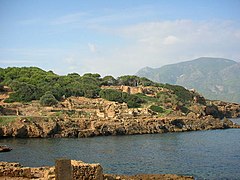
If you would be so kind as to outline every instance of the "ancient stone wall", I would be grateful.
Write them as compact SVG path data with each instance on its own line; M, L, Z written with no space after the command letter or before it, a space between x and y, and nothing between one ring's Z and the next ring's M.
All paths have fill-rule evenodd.
M24 167L17 163L0 162L0 180L2 176L3 177L20 177L28 179L40 179L38 180L55 179L56 176L57 177L55 169L55 167L42 167L36 168ZM100 164L90 164L79 161L71 160L72 170L72 179L75 180L79 179L92 180L103 180L103 172L102 168Z
M146 180L153 179L170 180L168 179L175 180L191 180L195 178L191 176L182 176L171 174L145 174L129 176L125 175L103 174L102 171L102 167L98 164L88 164L80 161L70 160L72 167L72 176L67 179L76 180L125 180L129 179L134 180ZM41 167L35 168L23 167L18 163L0 162L0 179L9 180L13 179L24 180L30 179L45 180L68 180L63 176L60 177L54 173L58 173L57 168L59 168L63 171L65 166L61 163L63 162L60 158L61 164L56 163L56 164L64 167L51 167ZM66 172L61 172L60 174L64 174Z
M94 180L103 180L103 171L101 166L99 165L101 164L90 164L79 161L72 160L71 162L73 171L73 179L75 180L79 179Z
M20 177L28 179L38 179L42 180L47 179L54 179L55 175L54 171L54 167L43 167L37 168L23 167L18 163L12 163L4 162L0 162L0 177Z

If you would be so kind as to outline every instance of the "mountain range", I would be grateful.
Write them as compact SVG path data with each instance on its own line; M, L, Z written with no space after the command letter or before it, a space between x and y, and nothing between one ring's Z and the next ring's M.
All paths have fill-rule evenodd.
M154 68L146 67L139 70L136 75L141 77L145 77L153 81L163 83L175 84L183 86L189 89L196 89L200 93L206 97L210 99L227 101L240 103L240 63L229 59L219 58L206 57L203 57L196 59L179 63L166 65L159 68Z

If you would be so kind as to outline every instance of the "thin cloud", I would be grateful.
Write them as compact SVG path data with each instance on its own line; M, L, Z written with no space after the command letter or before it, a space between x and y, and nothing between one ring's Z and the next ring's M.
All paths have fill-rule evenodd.
M91 67L91 70L100 71L104 70L105 74L111 74L117 76L124 74L133 74L141 68L146 66L159 67L166 64L179 62L180 61L189 60L203 56L222 57L237 60L240 55L240 42L237 37L240 29L236 28L236 24L234 22L216 21L202 21L176 20L174 21L163 21L142 23L115 29L116 28L108 28L108 33L121 37L126 43L122 46L117 46L117 48L110 47L101 48L103 52L101 59L94 57L89 61L84 62L87 67ZM111 48L111 52L108 51ZM106 64L108 65L106 69Z
M76 28L77 27L83 27L88 28L105 30L105 26L109 27L113 26L117 27L121 27L122 25L132 21L142 21L143 18L153 15L153 8L150 6L139 6L141 7L136 7L126 8L119 11L113 11L113 9L107 9L107 8L97 12L96 11L92 12L91 11L85 12L78 12L64 15L56 18L52 20L50 20L50 24L53 25L64 25L68 24L69 26L71 25Z
M51 24L56 25L62 25L74 23L80 22L82 19L84 17L89 14L85 13L86 12L79 12L77 13L68 14L64 16L62 16L57 18L52 21L51 20Z
M88 42L88 47L89 49L92 53L96 53L97 49L95 44L89 43Z
M68 68L74 70L70 67L76 67L75 69L78 73L83 74L86 72L93 72L100 73L102 76L107 75L112 75L116 77L125 74L134 74L141 68L146 66L157 67L167 64L181 61L194 59L202 56L221 57L237 60L240 56L240 41L236 37L240 31L239 30L234 22L230 23L217 21L203 21L177 20L172 21L167 21L149 22L127 26L120 28L110 27L104 26L106 31L98 31L104 35L113 35L121 39L122 43L121 44L113 43L111 45L105 44L101 44L101 53L93 55L82 52L77 55L79 62L73 66L70 63ZM92 53L96 52L96 45L93 43L89 43L85 52L89 51Z
M179 38L175 37L177 36L169 35L171 36L166 36L168 37L164 38L163 44L167 45L171 45L175 44L180 41Z

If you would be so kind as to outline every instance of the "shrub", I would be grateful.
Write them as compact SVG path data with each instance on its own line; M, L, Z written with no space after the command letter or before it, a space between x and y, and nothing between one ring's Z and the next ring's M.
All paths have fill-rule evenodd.
M193 98L192 93L183 87L178 85L174 85L166 84L165 87L172 90L177 96L179 100L183 102L187 102L192 101Z
M151 105L150 108L152 111L160 113L164 113L165 112L163 108L159 106L153 105Z
M51 92L46 92L40 99L40 104L44 106L52 106L57 104L58 102L54 96L53 96Z
M110 101L114 101L122 103L122 102L126 102L129 108L133 108L140 107L142 102L143 102L143 100L137 96L135 95L130 95L124 92L116 91L118 90L108 89L102 89L99 94L100 94L100 97L106 99Z
M145 102L139 97L135 95L130 95L126 93L122 93L123 101L126 102L129 108L136 108L141 106L141 103Z
M0 84L0 92L4 92L4 85Z
M102 80L101 85L104 85L108 86L113 85L117 85L117 81L114 77L110 76L105 76Z
M82 86L81 89L83 93L83 96L87 98L94 98L98 96L100 91L100 88L96 85L92 84L88 84L87 83L80 85Z
M105 99L110 101L123 102L122 96L122 92L116 90L110 89L102 89L99 94L101 98Z
M30 102L28 101L39 99L40 96L41 98L42 93L41 89L37 87L34 85L22 82L19 82L15 81L10 85L13 87L14 93L11 93L9 99L8 97L7 101L12 102L16 101L19 102Z

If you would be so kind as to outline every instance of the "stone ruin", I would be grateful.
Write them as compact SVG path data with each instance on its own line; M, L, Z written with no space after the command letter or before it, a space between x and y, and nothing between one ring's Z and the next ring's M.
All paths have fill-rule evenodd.
M0 180L2 177L15 178L34 179L45 180L49 180L53 179L60 180L75 180L79 179L92 180L103 180L104 175L103 174L103 170L100 164L91 164L85 163L81 161L78 161L66 159L57 159L56 162L55 167L40 167L36 168L30 167L24 167L17 163L0 162Z

